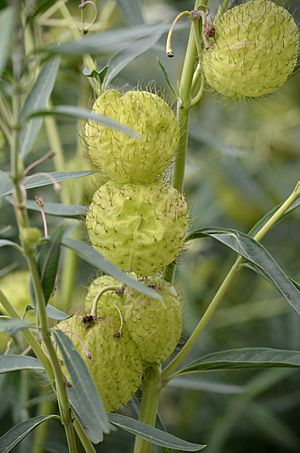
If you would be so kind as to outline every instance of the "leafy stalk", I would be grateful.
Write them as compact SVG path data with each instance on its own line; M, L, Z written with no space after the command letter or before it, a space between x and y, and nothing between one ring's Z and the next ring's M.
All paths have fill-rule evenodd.
M170 380L172 374L178 367L186 357L196 342L198 338L212 317L215 311L221 302L226 292L240 268L244 260L241 256L239 256L230 270L208 307L192 334L181 350L163 371L162 376L164 381ZM268 221L256 234L253 238L257 241L260 241L275 224L286 212L289 208L300 195L300 183L298 182L292 193Z
M23 31L18 0L15 4L17 15L16 36L13 55L13 97L12 95L13 117L12 137L11 146L11 175L15 191L15 202L14 204L19 232L25 256L31 275L36 298L38 319L40 324L42 338L47 351L55 379L59 406L62 420L66 434L70 453L76 453L77 449L72 421L70 408L67 395L63 375L59 361L51 339L51 334L49 328L43 291L37 266L34 256L34 252L30 245L24 242L22 230L30 227L28 216L24 200L24 189L22 188L23 170L23 163L20 156L20 135L21 125L20 121L21 101L21 91L20 82L23 71L23 61L24 57L23 42Z

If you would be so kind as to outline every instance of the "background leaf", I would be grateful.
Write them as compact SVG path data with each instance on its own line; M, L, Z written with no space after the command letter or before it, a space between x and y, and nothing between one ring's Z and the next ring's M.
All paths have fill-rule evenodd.
M113 264L106 260L102 255L89 245L79 241L68 238L63 238L62 244L71 249L75 251L78 256L92 265L102 270L115 278L119 281L136 290L141 293L145 294L151 297L156 299L160 299L160 295L152 289L143 285L129 276L123 272Z
M0 28L1 32L0 47L0 78L1 78L2 73L6 66L7 59L10 52L10 44L12 39L14 35L13 28L14 30L15 16L15 11L13 7L9 7L1 11L0 16Z
M179 375L201 371L208 371L226 369L268 368L275 367L300 367L300 352L268 348L242 348L240 349L236 349L218 352L206 355L201 358L195 360L186 366L178 372Z
M53 89L54 85L56 79L60 61L59 57L54 57L49 62L44 65L39 74L32 89L29 93L26 99L20 115L20 120L23 121L34 112L43 108L46 107L48 100ZM42 125L43 120L40 118L38 119L30 120L24 127L20 134L21 154L23 158L29 153L36 139Z
M103 433L109 433L110 430L107 415L96 387L90 375L86 365L79 353L77 352L68 336L55 328L53 332L58 345L60 349L66 367L70 375L72 383L72 387L68 389L68 393L71 405L77 417L89 438L94 443L100 443L103 439Z
M258 269L260 274L262 272L265 276L282 295L300 316L300 292L290 280L283 271L268 251L258 242L249 236L234 229L222 228L204 228L190 233L187 240L189 240L206 236L212 237L229 247L244 258L254 264Z
M88 208L83 205L68 205L59 203L45 202L43 208L44 212L48 215L56 216L59 217L79 219L86 215ZM26 199L26 205L27 209L40 212L40 208L37 204L35 200L30 200ZM13 202L12 197L6 197L7 201L12 204Z
M46 304L48 303L50 297L55 286L57 272L59 263L60 255L60 251L61 243L64 231L64 225L59 225L47 241L40 245L37 256L37 265L41 280L44 295Z
M109 61L109 67L105 79L105 86L107 86L127 65L136 58L143 53L152 47L161 37L163 33L164 29L159 29L150 35L152 36L147 36L134 41L132 45L122 50L112 57Z
M54 46L53 45L43 50L50 53L70 55L81 55L87 53L92 55L104 53L117 52L132 45L135 40L148 36L149 37L154 33L159 30L167 31L169 28L169 24L148 25L142 24L144 25L139 25L128 28L120 28L99 33L83 36L81 39Z
M138 138L139 135L133 130L115 120L103 115L97 114L91 110L80 107L70 106L66 106L62 105L60 106L56 106L50 109L46 110L42 110L38 111L31 115L32 117L39 116L61 116L75 118L79 119L90 120L97 123L103 124L108 127L110 127L124 133L125 134L134 138Z
M0 373L5 373L11 371L26 369L41 371L45 370L44 369L40 362L35 358L27 356L17 355L11 354L9 355L0 355Z
M28 434L42 423L48 420L53 419L61 419L56 415L48 415L46 416L39 416L32 418L20 423L12 428L7 432L0 438L0 449L1 453L8 453L24 439Z
M36 188L53 184L53 177L58 183L66 180L70 180L90 175L96 173L91 170L83 170L81 171L76 171L66 172L62 171L52 172L28 176L24 178L24 188L29 189ZM3 178L2 185L0 181L0 197L4 197L13 193L13 186L8 174L0 170L0 178Z
M15 335L18 331L26 329L37 329L36 325L32 325L21 319L12 319L2 316L4 317L0 317L0 331L7 333L9 335Z
M206 447L203 445L188 442L180 439L170 434L160 430L150 425L143 423L131 418L117 414L110 413L108 416L111 423L137 436L137 435L147 440L155 445L171 448L183 451L199 451Z
M22 248L16 243L8 240L2 239L0 241L0 247L8 246L12 247L16 249L20 252L22 253Z
M129 26L134 26L138 24L143 24L144 22L143 14L141 8L140 4L138 0L117 0L119 7L122 11L122 14L126 21Z

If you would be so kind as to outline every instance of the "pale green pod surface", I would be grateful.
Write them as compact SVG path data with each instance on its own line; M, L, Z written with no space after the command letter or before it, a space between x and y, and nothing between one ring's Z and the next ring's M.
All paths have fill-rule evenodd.
M146 362L157 363L163 363L171 354L174 350L180 338L182 330L182 306L181 299L177 293L176 288L160 278L148 279L143 283L149 285L157 291L162 296L161 300L154 299L141 294L130 288L126 288L124 295L124 317L127 327L132 338L140 350L142 357Z
M179 133L175 115L166 102L156 94L144 91L130 91L123 94L116 90L110 90L103 93L94 103L93 110L98 114L104 115L119 122L140 134L139 138L134 138L116 130L98 123L88 122L85 128L85 139L92 164L105 176L121 183L132 182L137 183L152 182L158 179L168 166L176 151Z
M211 87L224 96L234 98L257 97L273 92L284 84L296 66L299 49L299 30L292 17L287 10L268 0L252 0L233 8L221 15L217 15L214 24L217 36L211 42L211 47L204 51L202 62L203 69L206 80Z
M140 385L142 377L143 369L142 359L137 347L131 338L127 330L124 325L120 335L120 320L118 312L115 309L115 316L110 312L106 315L102 314L95 322L88 323L82 315L75 315L69 319L59 323L57 327L68 335L71 339L77 351L81 354L100 393L106 410L109 411L115 411L119 409L129 401L134 395Z
M86 218L86 225L92 245L109 260L125 271L132 271L141 276L153 275L172 262L182 249L188 223L188 210L187 205L182 194L175 189L166 185L162 182L145 185L126 184L122 185L109 181L95 193Z

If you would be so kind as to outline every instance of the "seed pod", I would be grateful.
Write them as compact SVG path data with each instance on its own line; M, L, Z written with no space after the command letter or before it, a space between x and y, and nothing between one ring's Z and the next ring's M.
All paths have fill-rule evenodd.
M121 183L132 182L137 183L154 182L166 169L175 153L178 140L178 128L175 116L166 102L156 94L143 91L130 91L124 94L116 90L109 90L101 95L94 104L93 111L99 114L107 116L136 131L141 137L134 138L104 125L89 121L85 128L85 139L92 164L107 177Z
M174 286L169 284L161 278L155 278L153 279L148 279L143 283L152 287L162 296L161 300L153 299L130 288L126 288L124 294L124 318L131 337L138 347L142 357L147 362L163 363L170 355L174 350L181 336L182 324L182 306L181 301Z
M125 271L132 271L139 275L152 275L171 263L176 257L182 248L188 222L188 210L187 205L182 194L175 189L166 185L162 182L145 185L126 184L122 185L110 181L98 189L94 196L87 215L86 224L92 245L108 259Z
M229 10L221 15L217 15L214 24L216 32L215 38L211 43L211 47L204 50L202 62L203 70L206 80L211 87L224 96L234 98L257 97L273 92L284 84L296 65L299 48L299 33L298 28L288 11L268 0L251 0Z
M107 315L102 312L102 316L93 321L89 321L88 316L84 317L78 314L67 320L60 322L57 327L68 335L71 339L75 347L82 356L101 395L106 411L115 411L119 409L131 399L141 383L143 369L141 357L137 347L131 338L125 326L120 334L120 320L117 310L108 310Z

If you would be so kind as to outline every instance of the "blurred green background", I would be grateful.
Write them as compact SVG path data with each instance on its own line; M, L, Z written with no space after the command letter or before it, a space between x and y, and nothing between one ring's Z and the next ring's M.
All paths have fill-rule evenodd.
M259 218L289 195L300 176L300 77L299 65L287 84L275 94L256 100L234 102L222 98L207 87L204 99L192 112L185 189L191 212L191 227L227 226L247 233ZM162 394L160 415L169 432L191 441L208 444L206 453L279 453L300 451L299 411L300 405L299 371L272 369L264 371L213 372L175 380ZM190 357L230 348L263 346L284 349L300 349L300 322L296 314L277 292L257 274L245 269L239 273L219 309L195 347ZM177 272L177 283L182 288L185 299L184 313L185 323L182 342L189 336L234 261L234 253L211 239L201 239L189 244L180 257ZM165 80L156 60L157 55L166 68L172 83L176 86L182 67L189 24L185 20L174 34L175 59L168 60L164 53L165 36L149 50L128 65L112 82L112 86L127 89L138 85L144 88L150 87L164 94L175 109L176 101ZM140 11L136 0L98 1L99 17L94 27L95 31L122 26L130 27L142 22L150 23L171 22L179 11L193 8L193 1L139 1ZM27 371L1 378L1 395L0 412L2 433L28 413L35 416L38 402L47 395L47 385L38 379L32 380ZM263 243L290 277L300 282L300 212L294 211L268 234ZM95 96L90 89L87 78L82 75L82 58L63 57L52 99L53 104L90 106ZM58 119L57 130L62 144L65 169L71 170L88 168L80 135L81 127L75 121ZM86 204L95 188L94 181L88 178L62 184L62 194L56 194L52 188L29 191L29 199L41 194L46 201L59 201L62 195L67 202ZM72 38L72 31L58 22L63 18L57 12L51 17L59 21L46 26L40 21L43 11L35 17L38 30L30 26L34 37L43 45ZM96 271L82 261L76 263L77 269L71 310L82 303L85 289ZM102 453L131 452L133 437L119 430L98 447ZM0 238L18 239L11 205L2 199L0 203ZM67 452L62 431L56 423L51 423L45 452ZM24 265L13 252L0 249L0 276L12 269L21 269ZM56 151L48 141L49 125L43 128L28 163L51 150ZM0 135L0 169L9 169L7 145ZM300 0L282 2L294 15L296 22L300 24ZM67 221L66 226L76 235L85 238L83 222ZM74 18L80 20L79 1L67 1L67 5ZM40 171L52 171L60 167L56 159L43 164ZM30 437L14 450L20 453L32 451ZM63 308L65 289L59 280L58 304ZM97 56L97 67L103 67L112 55ZM40 214L32 211L30 215L33 223L41 227ZM48 215L50 231L62 220ZM22 402L24 384L28 390L29 405ZM130 403L122 412L134 416L134 407ZM219 1L210 1L209 6L213 16ZM27 1L28 9L35 3Z

